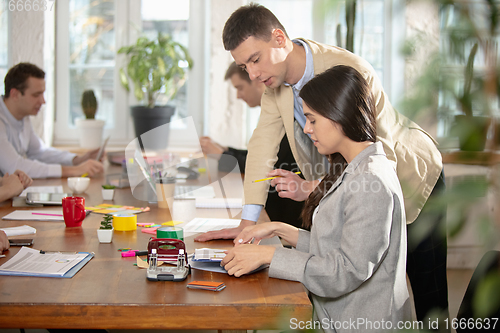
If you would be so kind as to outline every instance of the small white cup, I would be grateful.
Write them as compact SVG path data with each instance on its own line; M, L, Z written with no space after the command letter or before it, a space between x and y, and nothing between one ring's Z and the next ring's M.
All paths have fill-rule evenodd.
M72 192L77 194L82 193L88 188L90 182L90 178L86 177L71 177L67 178L69 188Z

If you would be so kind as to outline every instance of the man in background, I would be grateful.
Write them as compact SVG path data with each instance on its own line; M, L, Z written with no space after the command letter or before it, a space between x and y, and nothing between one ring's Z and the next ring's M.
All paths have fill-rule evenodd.
M43 70L31 63L19 63L10 69L5 78L5 94L0 100L0 176L7 173L13 173L18 169L25 172L30 178L52 178L87 175L91 176L103 172L103 165L95 159L98 153L98 149L79 155L46 146L43 142L34 132L29 116L36 116L45 102L44 95L45 89L45 74Z
M250 80L248 73L240 68L233 62L228 68L225 75L225 80L230 80L232 84L237 90L237 98L241 99L247 103L249 107L260 107L262 95L266 87L262 82ZM304 203L295 201L287 198L280 198L274 187L270 186L268 190L269 195L266 202L265 208L268 215L272 221L282 221L300 228L302 223L300 216ZM238 165L241 173L245 173L246 160L248 151L229 147L225 147L215 142L209 137L201 137L200 142L203 152L211 157L219 159L218 167L220 171L229 172L233 170L235 166L235 160ZM290 171L299 171L299 170L291 151L286 134L280 142L278 155L278 159L274 165L274 169L282 169Z

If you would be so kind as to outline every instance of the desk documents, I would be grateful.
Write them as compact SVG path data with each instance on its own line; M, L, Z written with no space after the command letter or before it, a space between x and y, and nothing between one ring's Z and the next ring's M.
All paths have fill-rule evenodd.
M19 220L26 221L24 220L35 221L64 221L62 209L57 210L17 210L1 218L4 220Z
M16 236L34 234L36 233L36 229L32 227L27 225L22 225L24 226L12 227L0 228L0 230L4 231L8 237L12 236Z
M25 247L22 247L18 253L0 267L0 275L32 276L51 277L71 277L87 262L93 257L93 254L85 252L76 253L66 252L45 252Z
M226 228L230 228L239 226L240 219L228 219L206 218L194 218L194 219L182 226L184 231L184 234L203 233L208 231L219 230Z

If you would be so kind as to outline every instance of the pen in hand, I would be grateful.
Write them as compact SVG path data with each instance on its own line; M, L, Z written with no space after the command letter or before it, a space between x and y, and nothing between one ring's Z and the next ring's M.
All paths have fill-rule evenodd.
M283 177L281 176L272 176L274 177L270 177L262 179L252 181L252 183L260 182L262 181L274 179L279 177ZM299 171L297 172L293 172L296 174L301 174L301 172Z

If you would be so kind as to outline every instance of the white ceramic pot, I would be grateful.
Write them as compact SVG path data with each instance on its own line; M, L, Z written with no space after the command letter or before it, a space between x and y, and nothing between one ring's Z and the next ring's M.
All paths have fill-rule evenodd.
M98 237L100 243L110 243L112 242L113 234L114 229L97 229L97 233Z
M79 134L79 141L80 147L85 148L91 149L100 147L102 142L103 132L105 122L103 120L93 119L80 119L75 119L75 124L78 130Z
M102 189L102 194L103 200L113 200L114 194L114 189Z

